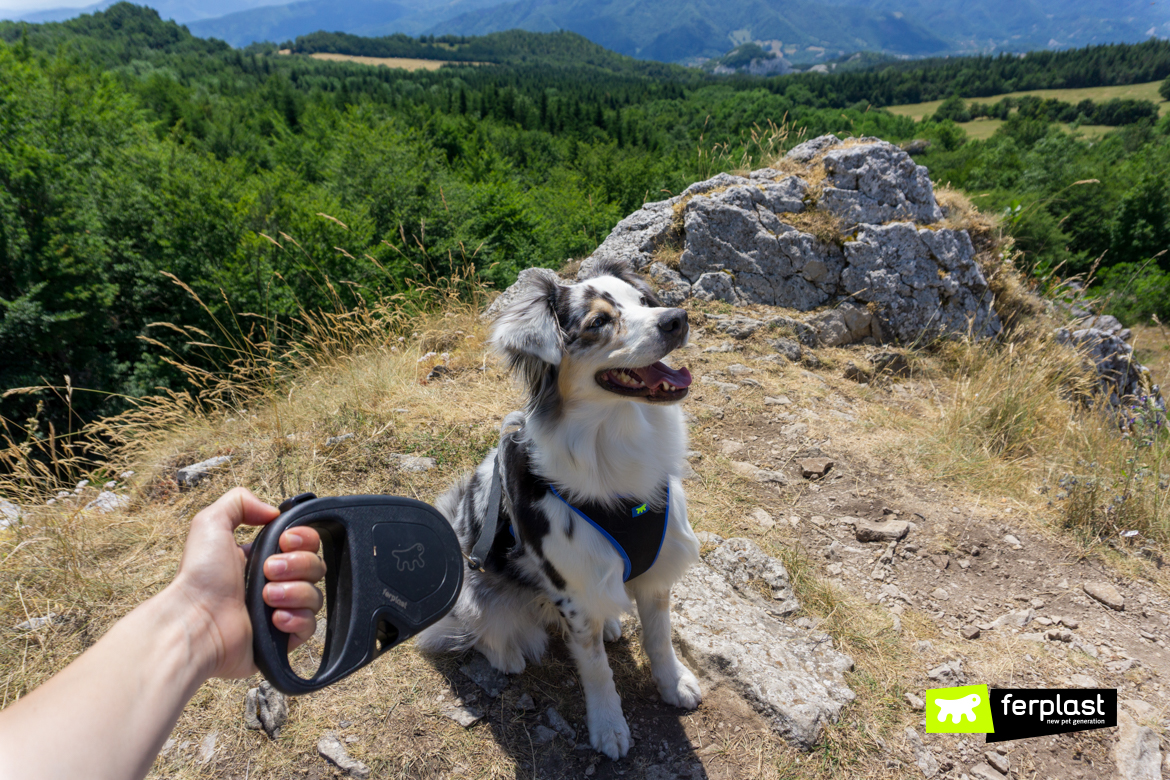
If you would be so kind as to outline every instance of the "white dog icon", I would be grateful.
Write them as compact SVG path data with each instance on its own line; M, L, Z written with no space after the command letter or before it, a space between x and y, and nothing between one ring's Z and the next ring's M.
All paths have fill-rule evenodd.
M976 722L976 716L973 709L980 704L981 700L980 694L973 694L954 700L937 698L933 700L939 707L939 712L937 718L939 722L944 722L949 715L953 724L958 724L964 716L971 722Z

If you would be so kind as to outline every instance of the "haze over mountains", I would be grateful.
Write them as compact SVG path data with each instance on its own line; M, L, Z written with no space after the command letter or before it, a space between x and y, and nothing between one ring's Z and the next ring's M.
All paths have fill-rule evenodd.
M1170 4L1162 0L919 0L743 0L733 3L705 0L527 0L501 3L497 0L308 0L274 5L271 0L147 0L164 17L185 23L196 36L221 38L238 47L257 41L281 42L322 29L376 37L393 33L476 35L516 28L540 32L571 30L621 54L678 63L722 55L740 43L754 40L796 62L810 62L858 51L872 51L904 56L1063 48L1170 36ZM106 0L89 8L43 11L20 16L27 21L54 21L110 6L115 0Z

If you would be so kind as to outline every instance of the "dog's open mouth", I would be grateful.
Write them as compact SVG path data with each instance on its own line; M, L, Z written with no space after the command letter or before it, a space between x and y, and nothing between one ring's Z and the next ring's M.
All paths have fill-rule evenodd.
M660 361L651 365L639 368L617 368L599 372L596 376L596 382L605 389L621 395L642 397L649 401L673 401L680 400L688 394L692 378L688 368L673 369Z

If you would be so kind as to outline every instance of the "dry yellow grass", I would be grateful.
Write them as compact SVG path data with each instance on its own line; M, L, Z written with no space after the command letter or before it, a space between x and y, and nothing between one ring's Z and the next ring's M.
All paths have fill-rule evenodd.
M193 396L165 398L101 427L114 446L102 453L115 461L90 474L78 457L65 455L46 473L31 468L0 484L0 492L35 506L25 524L0 534L0 627L54 611L62 620L35 632L0 631L0 664L6 704L27 692L99 637L115 620L169 581L177 566L189 516L230 485L245 484L271 503L307 489L321 494L394 493L432 501L494 444L500 418L521 403L519 391L487 349L473 286L456 281L423 299L390 301L358 310L306 317L290 350L264 343L236 344L245 356L218 373L193 371ZM951 495L975 505L989 495L1006 500L1039 528L1054 528L1064 516L1036 491L1081 457L1099 457L1119 441L1103 420L1078 412L1069 392L1083 382L1078 363L1022 330L1016 343L952 347L913 355L914 380L863 387L841 379L841 367L859 357L855 349L818 349L822 370L816 376L795 365L753 361L772 352L761 332L724 354L688 350L682 358L697 375L725 373L732 363L750 364L757 383L712 408L703 385L696 383L691 447L703 454L687 487L692 523L700 530L751 538L788 566L804 615L815 619L856 662L848 682L859 696L810 755L778 739L738 696L709 682L704 707L692 716L670 715L669 726L683 733L711 778L915 777L913 765L889 766L889 746L920 719L900 699L914 684L913 643L928 638L946 652L956 645L924 613L909 610L897 634L887 610L822 575L823 538L810 524L785 524L821 488L808 482L781 489L744 479L718 448L720 437L775 436L776 412L763 398L784 393L803 409L854 408L857 424L818 418L818 442L835 442L858 466L843 486L855 496L923 489L945 478ZM582 722L583 704L571 660L556 642L547 661L514 679L499 718L466 731L437 712L458 693L460 656L433 659L406 646L331 689L293 701L291 719L277 743L242 727L243 694L257 680L208 682L186 709L174 733L175 745L155 765L152 776L283 778L321 766L314 744L326 728L356 739L347 747L380 777L555 777L538 763L527 720L510 712L522 692L553 705L572 722ZM80 501L33 502L85 475L100 481L128 466L138 473L123 489L134 499L128 510L109 515L80 511ZM617 682L627 706L643 711L655 698L643 655L633 636L609 650ZM1011 682L1023 671L1019 648L999 640L964 648L972 675ZM174 467L219 454L232 454L232 466L190 491L177 490ZM727 304L690 301L696 341L720 340L705 314L732 312ZM403 474L390 456L399 452L436 457L438 467L422 474ZM942 194L949 216L977 229L982 218L958 198ZM192 754L212 731L221 750L212 765L199 765ZM766 530L749 518L762 505L781 522ZM312 642L295 661L304 670L321 646ZM12 440L4 452L13 464L28 443ZM777 451L775 468L788 467L794 454ZM346 432L354 438L328 448L324 440ZM764 307L747 307L749 317L781 313ZM638 777L648 766L629 763L621 768ZM429 380L436 363L450 371ZM1100 549L1082 538L1082 554Z

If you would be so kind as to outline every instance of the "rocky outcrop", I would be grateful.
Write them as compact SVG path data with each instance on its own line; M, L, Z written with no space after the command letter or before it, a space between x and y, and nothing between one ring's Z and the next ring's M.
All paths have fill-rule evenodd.
M1122 328L1121 323L1111 316L1090 317L1084 324L1089 325L1074 330L1063 328L1056 331L1057 341L1077 349L1096 372L1102 393L1111 407L1118 408L1125 406L1133 407L1136 412L1155 415L1165 419L1166 406L1158 388L1153 384L1148 369L1135 360L1132 347L1127 341L1131 332Z
M916 165L905 151L878 139L866 138L844 142L834 136L823 136L798 145L785 157L784 170L764 168L745 177L724 173L690 186L678 197L647 204L618 224L580 269L577 278L586 278L601 259L623 259L650 277L664 303L677 306L689 297L740 304L762 304L804 311L832 307L812 323L828 346L870 339L909 342L956 333L990 336L1001 328L969 234L937 225L943 217L925 167ZM681 251L676 268L654 259L667 246Z
M852 669L853 660L832 648L832 640L822 632L796 627L782 618L798 608L783 565L746 539L727 539L706 555L706 563L694 565L672 590L672 618L675 634L687 658L700 666L700 675L724 679L770 722L780 735L806 749L815 745L824 726L838 719L842 708L856 697L844 681L844 673ZM774 597L768 601L751 585L761 580Z

